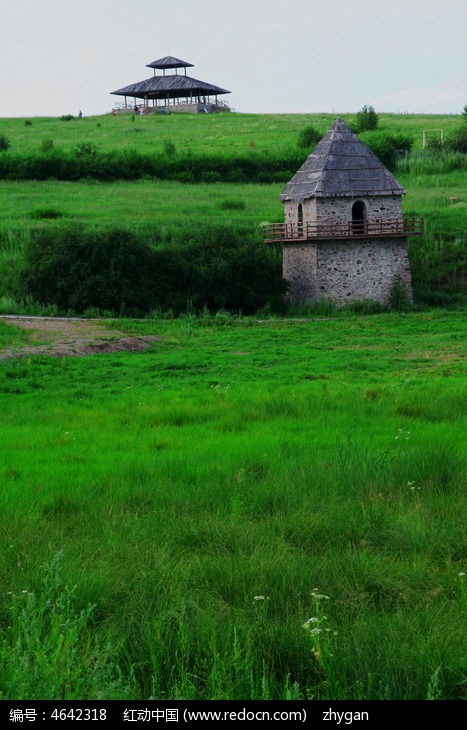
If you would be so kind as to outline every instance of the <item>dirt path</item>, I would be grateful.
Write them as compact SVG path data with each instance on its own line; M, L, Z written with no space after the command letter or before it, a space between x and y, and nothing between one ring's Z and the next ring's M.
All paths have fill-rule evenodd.
M99 353L110 353L123 351L132 352L138 352L148 348L154 342L161 339L157 336L130 336L116 329L109 328L99 320L67 318L31 317L0 315L0 322L29 331L30 335L28 344L22 344L17 347L6 349L0 352L0 359L6 359L12 357L31 355L70 356L82 356Z

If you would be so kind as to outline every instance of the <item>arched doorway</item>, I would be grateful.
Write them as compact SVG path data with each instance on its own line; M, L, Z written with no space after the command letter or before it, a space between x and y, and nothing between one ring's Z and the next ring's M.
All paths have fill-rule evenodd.
M303 207L301 203L298 205L297 214L298 233L299 237L303 237Z
M354 235L363 234L366 232L366 207L363 201L358 200L353 204L352 209L352 232Z

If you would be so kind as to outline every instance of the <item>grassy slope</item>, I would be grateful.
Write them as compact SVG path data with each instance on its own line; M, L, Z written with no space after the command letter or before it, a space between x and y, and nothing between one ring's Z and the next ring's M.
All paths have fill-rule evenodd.
M0 181L0 191L3 203L0 209L0 230L23 230L38 224L36 216L42 210L55 210L62 216L54 221L48 221L47 225L60 225L64 221L80 221L92 225L123 225L136 229L186 224L204 224L215 220L227 223L249 223L253 226L259 225L263 220L280 220L284 208L279 200L281 185L247 185L225 184L193 185L167 181L146 181L107 183L80 182L74 183L48 181L42 182L10 182ZM225 210L222 206L227 202L237 203L243 207Z
M47 225L61 225L65 222L80 221L97 225L122 225L154 231L156 236L167 227L187 223L221 222L225 223L248 222L255 226L264 221L282 221L283 209L278 197L283 185L191 185L162 181L143 181L115 184L0 181L2 204L0 211L0 268L3 280L7 282L16 263L27 231L50 213L60 216L55 220L47 219ZM196 155L233 155L241 157L297 153L299 130L311 123L324 134L335 115L247 115L231 113L218 115L158 115L151 117L115 116L110 115L64 121L54 118L0 119L0 132L10 140L12 153L39 154L44 139L52 141L55 149L71 151L79 144L90 143L103 152L127 147L148 154L163 154L166 141L174 142L177 156ZM444 257L442 235L448 232L454 240L454 251L448 254L448 268L462 268L461 259L465 255L466 171L433 174L395 172L408 191L403 203L406 212L425 215L430 238L422 245L427 249L421 255L431 261L434 246L440 247L440 261ZM460 124L460 116L383 115L378 123L381 132L400 132L414 136L414 149L421 149L423 130L443 128L446 133ZM412 253L420 242L413 239L410 243ZM300 149L299 154L305 159L308 150ZM2 292L8 291L11 284L3 284ZM446 266L441 265L441 277L445 276ZM456 273L457 283L461 282L462 274ZM347 122L353 121L351 116L343 115Z
M99 150L108 151L127 147L147 154L164 153L164 144L168 140L175 144L177 155L231 155L240 156L277 154L297 149L299 130L311 123L324 133L334 119L334 115L247 115L231 113L218 115L157 115L152 117L112 116L91 117L64 122L58 119L32 118L30 126L25 126L25 119L0 119L0 132L10 140L12 152L26 155L39 153L43 140L52 140L56 149L71 150L81 143L91 143ZM212 217L213 213L228 220L245 219L259 223L264 220L281 220L283 211L278 199L282 185L185 186L162 182L140 182L133 184L88 185L81 183L11 183L1 180L0 189L4 202L0 211L0 229L6 230L30 226L38 209L47 208L57 209L63 216L105 223L123 221L132 226L165 224L191 216L198 221ZM465 196L466 172L456 171L448 174L428 175L397 175L409 191L403 205L407 211L430 215L440 212L457 229L465 219ZM380 115L379 129L383 132L401 132L414 136L414 149L421 148L423 130L443 128L447 131L459 125L460 116ZM217 211L216 204L226 198L245 200L245 211ZM351 116L344 115L347 122L353 121ZM304 160L308 150L302 150Z
M22 154L38 153L44 140L52 140L55 148L71 151L78 143L90 142L103 151L125 148L133 148L146 153L163 152L165 140L173 141L179 154L207 154L211 153L245 155L254 151L261 154L270 151L284 151L296 147L299 131L311 124L324 134L338 115L326 114L260 115L230 113L215 115L194 115L184 114L158 115L136 118L132 115L87 117L66 122L56 118L32 118L28 127L23 119L0 119L0 134L4 134L10 141L12 151ZM400 132L413 136L415 149L421 149L423 130L444 128L445 133L459 125L460 115L384 115L380 116L378 130L390 132ZM353 121L354 116L343 114L343 118L348 124Z

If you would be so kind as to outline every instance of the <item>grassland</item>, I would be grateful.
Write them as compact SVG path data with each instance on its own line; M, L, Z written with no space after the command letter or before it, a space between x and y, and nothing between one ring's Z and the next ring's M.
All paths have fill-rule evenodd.
M247 318L222 312L170 319L166 314L108 323L133 335L156 334L161 339L145 352L66 357L30 355L2 358L2 351L23 348L27 334L0 322L0 512L0 699L156 698L161 699L465 699L465 492L466 467L465 309L427 309L405 314L357 316L345 311L326 318ZM282 221L281 184L221 183L200 185L144 178L133 182L0 181L0 311L18 311L14 282L32 229L78 224L99 228L119 224L162 246L168 230L187 225L249 225L258 231L262 221ZM299 130L311 123L324 133L335 115L176 115L152 117L111 116L77 119L0 120L0 133L9 139L12 152L26 157L88 144L99 150L126 149L163 155L169 141L175 145L175 157L296 155ZM460 118L380 115L380 130L413 134L415 156L402 161L395 175L406 188L405 211L426 216L428 236L410 243L411 262L421 283L465 287L466 171L445 158L420 156L423 129L454 129Z
M80 222L96 226L108 226L118 223L136 230L148 231L187 225L200 225L215 221L226 223L246 223L257 227L264 220L278 219L283 211L279 199L280 185L246 185L228 184L188 185L171 181L142 181L113 183L38 181L10 182L0 181L0 189L3 205L0 211L0 228L5 232L32 229L41 219L49 225L60 225L64 222ZM57 217L46 220L48 210L57 212Z
M55 180L0 180L0 294L3 311L15 309L15 280L31 230L38 226L56 227L83 223L95 227L123 226L139 232L157 245L165 240L168 231L181 226L211 224L227 225L246 224L258 232L262 221L282 221L283 211L278 197L289 176L285 169L292 160L302 161L310 151L298 146L300 131L311 124L324 133L336 115L246 115L233 113L217 115L160 115L140 117L131 114L64 120L43 118L0 120L0 133L10 141L10 149L0 155L34 156L38 159L54 152L70 154L79 147L106 153L117 150L165 159L168 143L173 145L172 160L202 160L211 157L228 160L285 160L284 180L273 183L250 183L244 173L241 183L222 182L195 184L150 178L132 181L99 183L93 180L62 182ZM466 251L466 198L467 174L464 156L421 151L423 131L443 129L446 135L461 123L460 116L381 115L378 130L383 134L403 134L413 139L413 152L399 161L395 174L408 191L403 201L404 211L425 216L426 237L408 241L416 290L424 301L431 301L429 291L465 291ZM342 115L349 124L353 121L352 115Z
M3 698L90 697L209 699L451 699L463 697L465 674L465 326L458 313L435 312L309 320L244 320L226 316L117 322L131 334L160 334L161 340L144 353L61 358L27 357L3 361L0 372L2 435L0 446L1 509L0 694ZM0 329L3 344L22 336L4 324Z
M113 182L112 183L40 181L0 181L0 190L3 204L0 210L0 231L24 231L47 219L47 210L56 212L56 217L48 219L48 225L56 225L64 221L76 221L97 225L110 225L119 222L135 230L177 225L217 221L225 223L247 223L258 227L262 221L279 222L283 217L283 205L279 200L282 184L257 184L241 185L230 183L191 185L169 181L156 181ZM454 230L464 230L467 205L465 190L465 172L453 172L434 175L415 175L399 174L398 179L409 191L403 202L405 212L426 215L428 223L441 219Z
M305 126L312 125L324 135L338 114L283 114L279 115L243 114L231 114L209 115L174 114L139 117L131 114L112 116L108 115L63 121L56 118L0 119L0 132L10 140L12 149L23 155L28 155L41 151L44 141L52 140L54 148L69 151L83 142L91 144L104 151L126 148L135 148L152 154L163 151L165 141L169 140L174 143L177 153L198 155L213 151L229 156L233 152L238 155L257 153L283 153L296 148L299 133ZM422 149L424 130L444 129L445 134L459 126L460 115L381 115L377 129L391 133L405 132L414 138L414 149ZM341 114L345 123L352 123L355 115Z

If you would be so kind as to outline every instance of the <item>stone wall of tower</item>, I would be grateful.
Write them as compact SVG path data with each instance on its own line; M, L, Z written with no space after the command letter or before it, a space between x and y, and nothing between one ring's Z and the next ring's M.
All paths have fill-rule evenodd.
M288 298L290 302L311 302L323 297L331 299L339 306L357 300L387 301L395 276L399 275L406 290L408 299L412 301L411 277L405 236L398 238L386 238L334 240L289 244L283 245L283 275L289 285Z
M352 206L358 200L365 202L367 220L369 224L387 221L403 221L403 216L401 196L391 196L343 197L320 197L307 199L302 202L303 222L314 222L344 225L345 227L352 219ZM298 221L298 201L284 201L285 223L295 225Z

